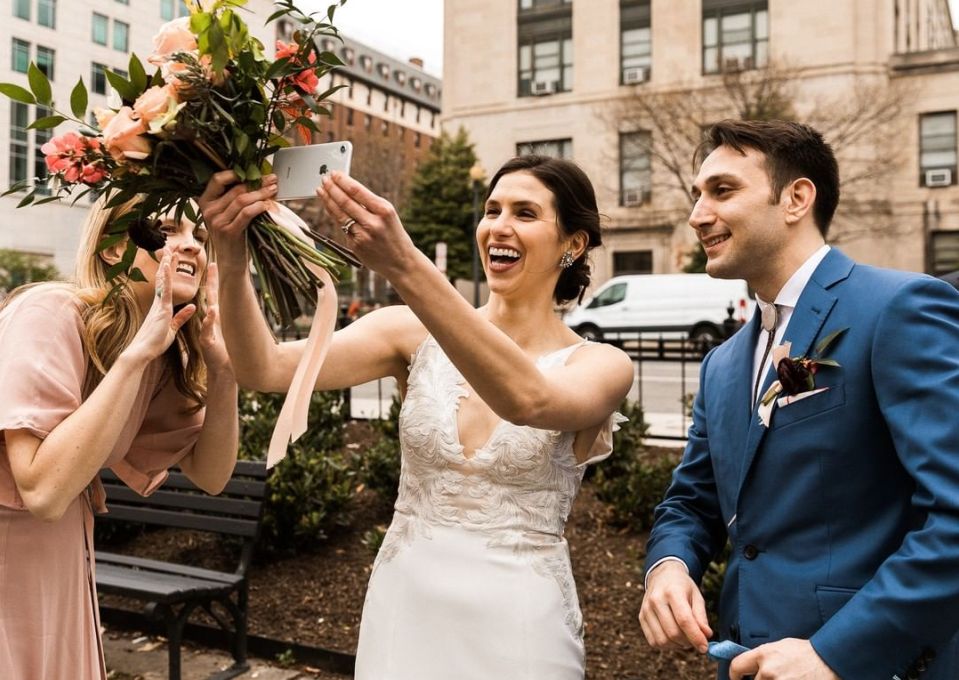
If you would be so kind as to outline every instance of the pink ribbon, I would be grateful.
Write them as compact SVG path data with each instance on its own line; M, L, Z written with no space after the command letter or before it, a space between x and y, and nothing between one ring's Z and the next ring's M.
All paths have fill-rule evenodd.
M314 263L304 262L306 266L323 281L324 287L318 290L318 302L304 351L295 371L289 390L278 417L267 454L267 468L271 468L285 457L288 445L294 442L307 430L309 408L317 377L331 345L337 311L337 296L335 286L329 273ZM277 224L296 236L313 245L299 226L302 222L297 215L284 206L277 204L270 212Z

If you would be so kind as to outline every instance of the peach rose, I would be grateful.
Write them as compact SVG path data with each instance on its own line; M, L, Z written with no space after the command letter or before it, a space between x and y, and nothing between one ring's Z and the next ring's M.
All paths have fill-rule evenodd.
M197 49L196 37L190 29L190 17L186 16L171 21L163 25L153 39L154 47L154 53L147 60L153 64L159 64L168 60L173 53L180 52L190 52Z
M154 86L143 92L133 105L133 109L143 123L149 125L151 121L160 116L165 116L171 108L175 108L177 104L176 99L176 90L172 85L168 84L164 86Z
M129 107L122 107L103 130L104 143L107 150L113 158L119 162L123 162L127 160L141 160L147 157L151 149L150 141L141 135L148 131L143 121L135 118L133 110Z
M97 108L93 110L98 126L101 131L105 128L116 115L116 111L109 109L101 108Z

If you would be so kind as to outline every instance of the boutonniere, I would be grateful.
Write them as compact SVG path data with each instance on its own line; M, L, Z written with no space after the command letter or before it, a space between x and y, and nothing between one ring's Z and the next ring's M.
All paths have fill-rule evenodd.
M790 357L791 343L787 342L773 349L771 353L772 360L778 379L772 383L761 399L758 411L759 416L764 426L769 427L772 410L777 404L785 405L827 390L828 388L815 389L815 376L822 367L841 367L838 362L824 356L829 347L849 328L843 328L827 335L815 348L812 356Z

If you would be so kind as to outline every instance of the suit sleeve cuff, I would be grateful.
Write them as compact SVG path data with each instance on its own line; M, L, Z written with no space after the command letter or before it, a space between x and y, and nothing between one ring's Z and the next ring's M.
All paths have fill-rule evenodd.
M648 579L650 574L659 566L666 562L674 561L682 564L688 575L689 573L689 568L683 560L675 556L665 556L657 561L647 569L644 579L644 589L648 588Z

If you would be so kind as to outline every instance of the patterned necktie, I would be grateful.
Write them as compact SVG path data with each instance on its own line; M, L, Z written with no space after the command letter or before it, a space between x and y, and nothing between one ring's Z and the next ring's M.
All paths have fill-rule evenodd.
M762 360L761 360L755 382L752 400L752 404L755 405L758 398L758 391L763 378L763 369L772 347L780 317L778 306L775 304L761 307L761 323L762 327L767 333L767 340Z

